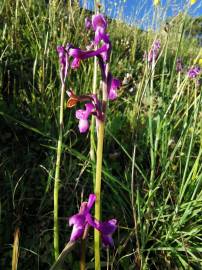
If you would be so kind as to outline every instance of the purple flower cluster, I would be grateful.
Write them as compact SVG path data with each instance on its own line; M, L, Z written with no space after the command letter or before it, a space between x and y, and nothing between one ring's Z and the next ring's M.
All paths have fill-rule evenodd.
M73 229L70 237L70 241L75 241L79 239L80 238L85 238L87 234L89 227L92 227L100 231L103 244L106 247L115 245L114 244L112 237L112 235L115 231L117 227L117 220L113 219L103 222L98 221L91 216L90 211L93 206L96 199L96 198L95 194L90 194L89 197L88 202L83 202L78 213L69 218L69 226L73 226Z
M65 77L66 78L69 65L74 70L79 69L81 61L93 57L97 57L99 60L99 64L101 72L102 81L106 83L107 87L107 96L109 100L115 100L117 97L117 90L120 86L120 81L112 76L112 75L108 70L107 65L109 61L111 52L111 44L109 36L106 31L107 29L107 24L106 20L102 14L92 15L92 21L90 18L86 18L85 22L85 26L88 31L94 31L94 38L91 43L87 50L83 50L79 48L75 48L71 45L72 46L68 45L67 48L60 46L57 49L59 56L61 69L61 78L63 82ZM92 115L96 116L96 122L98 127L100 121L104 121L105 109L103 102L99 101L96 95L88 94L88 103L85 104L85 109L80 109L76 111L76 117L79 121L79 125L78 125L80 133L85 133L89 128L88 118ZM68 106L70 108L78 102L75 101L84 101L82 96L70 95L70 100L66 103L72 105ZM71 63L68 61L71 60Z
M196 83L197 86L200 86L201 85L201 81L200 78L198 78L201 73L201 68L198 66L194 66L190 68L189 68L187 72L187 75L189 79L194 79ZM176 62L176 70L179 74L180 73L182 72L184 68L183 66L182 59L180 58L178 58Z
M67 45L66 47L62 46L57 46L57 50L59 58L60 68L60 76L62 83L64 83L67 77L67 73L69 66L69 49L70 49L72 45L68 44Z
M158 56L160 51L161 45L159 40L155 40L152 45L150 50L149 51L148 56L146 52L145 51L144 58L144 59L148 61L149 64L151 64L157 60Z
M197 75L199 75L201 71L200 67L196 66L191 68L187 71L189 72L187 73L189 78L193 79L197 77L199 76Z

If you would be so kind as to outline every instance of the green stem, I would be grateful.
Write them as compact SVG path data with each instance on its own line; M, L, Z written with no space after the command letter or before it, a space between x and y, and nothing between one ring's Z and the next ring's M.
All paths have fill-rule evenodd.
M102 162L103 152L104 132L104 128L105 124L104 122L100 122L99 126L98 137L97 155L96 170L96 174L95 193L96 197L95 208L95 217L99 222L100 218L100 205L101 182ZM94 232L94 240L95 260L95 270L99 270L100 268L100 233L99 231L95 229Z
M58 216L58 197L59 189L60 167L62 150L62 146L63 128L63 114L64 100L65 86L63 82L62 85L60 102L60 107L59 126L59 135L57 147L57 156L55 172L54 187L54 232L54 252L55 260L58 258L59 254L59 235Z
M100 215L101 201L100 196L101 198L101 181L102 167L103 153L104 133L105 125L105 121L103 120L104 121L100 121L98 130L97 149L96 171L95 192L96 197L95 208L95 220L96 218L99 222L100 220ZM94 242L95 262L95 270L100 270L100 235L99 231L95 229L94 232ZM108 82L104 81L102 82L103 86L103 96L102 101L103 99L102 106L103 114L104 114L106 118L106 109L108 96L107 89L107 83ZM106 66L106 76L107 78L108 70L108 63Z
M86 269L85 264L85 259L86 245L86 241L87 240L83 239L81 241L81 253L80 266L80 270L85 270Z
M90 138L90 158L92 162L93 179L93 183L95 186L95 177L96 177L94 164L95 162L95 118L93 115L91 123ZM94 57L94 61L93 78L93 94L96 95L97 83L97 59L98 58Z

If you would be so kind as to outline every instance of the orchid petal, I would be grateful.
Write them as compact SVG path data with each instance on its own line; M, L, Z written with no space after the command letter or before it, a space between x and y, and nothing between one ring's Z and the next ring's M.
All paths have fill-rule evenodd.
M113 233L116 230L117 226L117 221L116 219L113 219L100 223L99 229L104 235L108 235Z
M89 197L87 205L88 210L90 211L90 210L94 204L96 199L96 195L94 194L90 194Z
M99 230L100 224L100 222L93 218L92 217L90 214L87 214L86 217L86 219L89 225L98 230Z
M85 223L85 219L84 215L80 214L76 214L72 216L69 218L69 226L75 225L75 224L79 226L82 225L83 225L84 221Z
M73 228L70 238L70 241L75 241L81 237L82 237L83 233L84 233L85 227L83 226L78 226L74 225Z
M95 31L96 31L97 28L103 28L101 29L106 30L107 27L107 23L104 16L102 15L104 14L96 14L98 15L93 15L92 18L92 26Z
M120 81L117 79L115 77L114 79L110 73L108 76L108 82L107 80L108 88L108 96L109 100L114 100L116 99L118 95L117 94L117 90L120 86Z
M89 17L86 17L85 20L85 26L87 30L91 30L90 29L92 25L91 21Z
M88 111L79 109L80 110L76 110L76 118L80 120L87 120L87 119L89 115Z
M84 133L88 131L89 127L89 125L88 120L82 120L82 118L79 122L79 125L78 125L80 133Z
M80 59L78 58L74 58L71 64L71 68L74 69L75 69L79 68L80 64Z
M94 111L95 107L92 103L89 103L85 104L87 115L88 113L88 116Z
M114 243L112 238L111 235L103 235L102 233L102 242L105 247L111 246L112 248L114 245Z

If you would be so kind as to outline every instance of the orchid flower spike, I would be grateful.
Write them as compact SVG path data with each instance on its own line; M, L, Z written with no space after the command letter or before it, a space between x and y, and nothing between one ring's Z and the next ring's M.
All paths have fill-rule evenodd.
M95 202L96 198L95 194L90 194L89 197L88 202L84 202L82 203L80 208L79 213L76 214L69 218L69 226L72 226L73 224L73 229L70 237L70 241L75 241L80 238L83 237L84 233L87 229L89 225L87 219L88 221L88 216L90 216L90 211Z
M64 82L66 80L68 68L69 68L69 60L68 62L69 54L68 56L69 50L72 46L71 44L67 44L66 48L65 46L57 46L57 50L59 58L60 68L60 73L61 81Z
M155 40L157 41L154 41L150 50L148 54L148 59L147 59L150 65L153 61L156 61L158 57L161 45L159 40Z
M97 46L102 39L105 43L109 43L109 37L107 33L106 34L107 24L105 17L104 18L103 14L92 15L92 26L95 32L95 36L94 40L95 46L96 44Z

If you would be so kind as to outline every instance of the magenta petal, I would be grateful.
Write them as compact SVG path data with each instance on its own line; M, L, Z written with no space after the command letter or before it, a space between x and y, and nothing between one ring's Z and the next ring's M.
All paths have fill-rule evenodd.
M88 113L88 116L94 111L95 107L92 103L87 103L86 105L85 103L86 111L87 115Z
M78 48L71 48L69 51L69 56L71 56L75 58L80 58L80 53L81 55L82 50Z
M84 216L85 216L88 211L87 202L82 202L79 210L79 214L80 214Z
M88 31L91 27L92 26L91 21L89 17L86 17L85 20L85 26Z
M85 220L85 216L81 214L77 214L73 215L73 216L69 218L69 226L75 225L75 224L79 226L84 224Z
M94 194L90 194L89 197L87 205L88 210L90 211L90 210L94 204L96 199L96 195Z
M80 134L81 133L85 133L87 130L88 132L89 126L88 120L84 120L80 119L78 127L79 127Z
M112 89L111 88L108 96L109 100L115 100L118 96L116 90Z
M113 77L111 87L114 89L116 89L120 87L120 81L118 79L114 78Z
M104 16L101 14L96 14L98 15L93 15L92 18L92 25L94 30L96 31L97 28L101 28L105 30L106 30L107 26L107 23Z
M120 81L118 79L112 78L111 83L111 84L108 95L109 100L114 100L116 99L118 95L117 94L117 90L120 86Z
M70 241L75 241L81 237L82 237L84 232L85 226L78 226L74 225L73 228L70 238Z
M114 243L112 238L111 235L103 235L102 233L102 242L105 247L111 246L112 248L114 245Z
M87 119L89 115L88 111L87 110L83 110L79 109L80 110L76 110L76 118L80 120L87 120Z
M100 223L98 223L100 222L95 219L93 218L92 217L90 214L87 214L86 217L86 219L89 225L98 230L99 230Z
M80 59L78 58L74 58L71 64L71 68L74 69L75 69L79 68L80 64Z
M116 219L113 219L100 223L99 229L104 235L108 235L113 233L116 230L117 226L117 221Z

